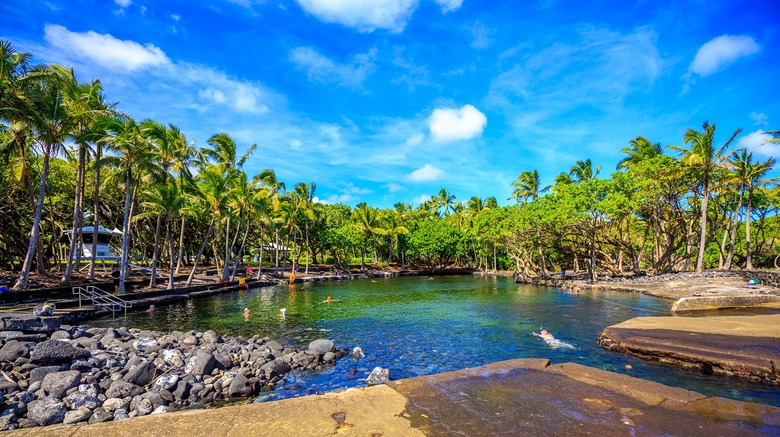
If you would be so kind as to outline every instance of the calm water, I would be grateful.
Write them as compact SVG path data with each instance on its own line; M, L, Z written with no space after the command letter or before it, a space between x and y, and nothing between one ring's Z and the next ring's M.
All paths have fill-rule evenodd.
M317 338L330 338L340 347L361 347L366 355L361 361L346 356L334 367L319 373L289 375L285 384L265 398L276 399L363 385L368 374L376 366L390 368L391 380L460 369L513 358L549 358L553 363L573 362L644 378L706 394L780 406L780 390L768 385L748 383L735 379L710 377L694 372L681 370L602 349L596 343L597 335L606 327L637 316L661 316L670 314L671 301L630 293L604 292L586 292L580 295L567 294L555 289L515 284L511 278L478 278L458 276L429 279L421 277L313 283L262 288L189 301L157 308L152 316L143 311L113 320L109 317L92 322L96 326L123 326L164 331L212 329L223 335L265 336L290 339L295 343L305 344ZM530 332L546 329L575 348L553 349ZM241 313L246 306L252 310L252 317L246 321ZM279 308L286 308L286 318L279 317ZM334 302L324 303L329 295Z

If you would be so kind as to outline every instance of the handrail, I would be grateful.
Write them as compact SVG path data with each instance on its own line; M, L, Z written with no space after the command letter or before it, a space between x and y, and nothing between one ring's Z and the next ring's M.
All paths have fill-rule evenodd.
M132 302L128 302L110 293L95 286L90 285L85 287L72 287L72 293L79 295L79 308L82 308L82 297L91 300L93 305L96 307L102 307L112 311L112 315L115 316L116 311L124 310L125 316L127 313L127 308L132 307Z

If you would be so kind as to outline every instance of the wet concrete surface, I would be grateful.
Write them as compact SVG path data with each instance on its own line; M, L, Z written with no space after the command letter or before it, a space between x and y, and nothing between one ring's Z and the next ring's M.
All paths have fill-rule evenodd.
M614 436L670 435L703 436L755 436L780 435L780 408L719 398L709 398L698 393L572 363L552 364L543 359L517 359L451 372L396 381L385 385L265 403L234 406L217 409L179 412L85 426L57 426L11 431L3 434L10 436L124 437L161 436L330 436L335 435L358 436L470 436L531 435L560 436L583 435Z

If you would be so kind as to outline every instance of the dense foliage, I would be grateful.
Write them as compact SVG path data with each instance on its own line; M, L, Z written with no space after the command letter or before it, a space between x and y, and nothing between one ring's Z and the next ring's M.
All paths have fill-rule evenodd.
M656 272L722 267L777 267L780 197L775 179L767 178L775 163L773 159L758 163L747 150L729 150L738 130L723 144L714 144L715 125L705 122L701 130L689 129L683 139L684 146L664 148L638 136L622 150L626 157L611 175L599 178L602 169L586 158L556 177L554 186L541 187L537 169L522 171L513 185L516 204L500 208L496 199L474 197L461 203L446 188L417 208L399 202L393 209L378 209L362 203L354 208L315 202L316 183L298 183L290 189L269 169L250 176L241 167L254 156L255 146L239 147L228 133L217 133L203 145L196 145L174 126L147 120L139 122L119 112L103 95L100 82L78 83L73 71L57 66L32 66L28 54L17 53L7 41L0 45L0 266L21 272L17 287L25 288L30 270L62 269L64 283L68 283L81 254L63 235L91 224L122 230L122 282L129 260L180 272L186 266L192 279L198 264L216 262L225 280L235 274L235 260L263 256L279 267L286 247L291 261L307 269L310 263L328 262L342 269L354 263L404 267L411 264L435 269L451 265L481 269L510 269L529 277L561 269L611 272L650 270ZM768 141L777 141L777 131L767 132ZM88 273L94 276L94 261Z

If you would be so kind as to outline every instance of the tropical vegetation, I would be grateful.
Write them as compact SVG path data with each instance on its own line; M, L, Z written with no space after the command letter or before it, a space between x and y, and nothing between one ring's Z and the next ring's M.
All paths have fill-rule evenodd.
M607 176L589 159L578 160L550 186L542 186L538 169L522 169L513 185L512 204L501 207L494 197L460 200L446 188L417 207L402 202L384 210L362 203L355 207L317 202L313 180L286 185L270 168L251 176L242 168L255 157L256 145L239 145L229 133L216 133L204 144L196 144L175 126L151 120L138 121L122 112L103 95L100 81L79 82L72 70L57 66L32 65L30 55L16 52L9 42L0 43L0 268L19 272L15 288L26 288L31 270L61 272L64 285L85 262L89 279L96 275L95 259L80 260L81 251L64 236L69 231L77 237L84 226L121 229L120 289L124 289L129 263L147 264L152 270L150 286L157 286L157 268L184 275L190 284L203 264L215 265L223 281L233 278L240 263L267 259L264 271L326 263L337 269L414 266L435 269L454 266L483 270L511 270L527 278L563 269L586 272L594 278L598 273L696 271L706 268L778 267L780 227L778 182L770 176L775 160L757 161L749 151L733 147L739 128L723 143L715 143L716 124L707 122L684 133L682 145L664 147L640 135L628 141L616 170ZM780 131L768 131L767 141L777 141ZM171 274L167 286L175 286Z

